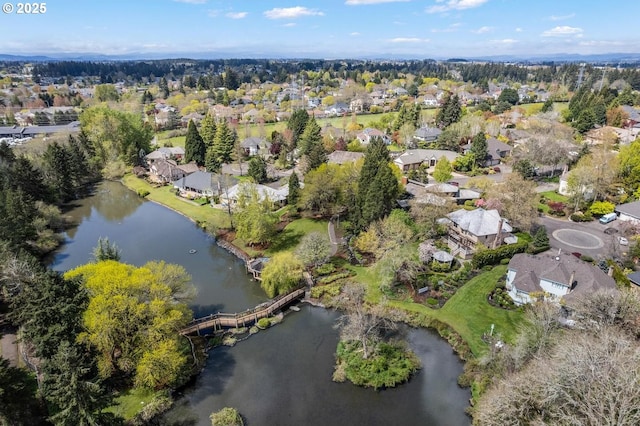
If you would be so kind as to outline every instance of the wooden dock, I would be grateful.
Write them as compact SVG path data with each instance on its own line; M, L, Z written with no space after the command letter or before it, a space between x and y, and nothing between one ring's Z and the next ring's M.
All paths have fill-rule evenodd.
M304 287L299 287L288 293L277 297L252 309L243 312L231 314L227 313L218 313L200 318L194 320L181 330L180 334L185 335L200 334L202 330L211 329L215 332L228 328L238 328L252 325L262 318L267 318L273 316L273 314L294 301L304 297L306 288Z

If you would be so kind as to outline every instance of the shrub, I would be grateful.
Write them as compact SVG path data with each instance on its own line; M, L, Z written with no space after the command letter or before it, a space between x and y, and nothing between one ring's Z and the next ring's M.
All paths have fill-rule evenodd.
M593 220L593 216L591 212L589 211L585 213L577 212L571 215L570 218L573 222L586 222L591 221Z
M137 413L135 417L131 420L131 424L136 425L144 425L149 424L151 420L168 410L172 406L173 402L171 398L164 394L161 394L156 396L143 407L141 411Z
M614 212L615 206L613 203L606 201L596 201L592 203L589 209L589 212L595 215L603 215L608 214Z
M262 319L258 320L257 325L259 328L264 329L268 328L271 324L271 322L269 318L260 318Z
M327 275L332 273L335 272L336 268L334 264L332 263L326 263L316 268L315 271L318 275Z
M149 191L145 189L139 189L137 192L138 196L141 196L139 197L144 198L150 194L150 191Z
M336 353L336 371L334 375L334 381L342 381L346 378L354 384L359 386L370 387L377 389L394 387L398 384L405 382L420 368L420 361L413 352L401 346L387 343L379 343L372 354L367 359L363 359L360 341L339 341Z
M558 216L563 216L565 215L565 211L566 206L563 202L555 201L548 201L547 204L550 210L549 209L550 214Z
M353 275L350 271L346 271L348 272L343 272L330 275L324 277L319 280L318 281L319 284L329 284L340 279L347 278Z
M501 259L513 257L516 253L521 253L527 250L529 244L525 241L522 241L515 244L501 246L496 249L483 250L475 253L472 259L472 266L476 269L491 265L497 264Z
M500 264L503 265L507 265L510 261L510 259L508 258L504 258L500 260Z
M580 258L581 261L592 263L594 260L591 256L585 255L581 255Z
M334 297L340 294L341 289L342 285L341 283L333 283L335 284L312 287L311 292L311 297L316 299L321 298L325 296L329 296Z
M426 303L431 306L435 306L439 304L438 300L432 297L431 297L426 300Z
M211 414L210 418L212 426L239 426L243 425L243 421L239 413L236 409L228 407L224 408Z

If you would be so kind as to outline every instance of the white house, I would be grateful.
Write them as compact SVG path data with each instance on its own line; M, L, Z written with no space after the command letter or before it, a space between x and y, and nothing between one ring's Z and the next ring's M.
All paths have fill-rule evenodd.
M624 221L632 223L634 225L640 225L640 201L636 201L634 202L618 205L615 208L615 212L618 213L618 218L620 221Z
M509 263L506 280L506 288L514 302L519 305L530 303L542 296L550 300L569 303L574 302L582 295L586 295L602 289L615 289L616 285L613 279L598 268L569 254L547 255L516 254Z
M377 129L373 128L366 128L359 132L356 137L362 145L368 145L371 141L372 138L377 137L381 138L386 145L391 144L391 140L388 135L381 131Z

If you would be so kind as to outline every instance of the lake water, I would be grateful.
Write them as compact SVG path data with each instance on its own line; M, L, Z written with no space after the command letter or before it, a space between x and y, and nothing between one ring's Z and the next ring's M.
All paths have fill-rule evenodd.
M162 422L168 425L210 425L209 414L226 406L237 408L249 425L470 425L470 419L464 414L471 392L456 385L463 366L448 344L429 330L406 329L406 341L422 361L422 368L410 382L394 389L379 391L360 388L347 383L334 383L331 379L338 334L333 325L339 313L301 304L301 311L286 315L284 322L233 346L211 350L203 373L184 392ZM239 312L268 300L258 283L249 279L241 261L215 245L213 239L184 217L164 207L143 200L119 183L105 182L98 186L93 195L79 201L69 213L77 225L67 233L64 245L51 257L52 269L63 271L88 262L99 237L107 237L121 248L123 262L140 265L150 260L162 260L184 266L191 275L198 294L192 308L196 316L219 312Z

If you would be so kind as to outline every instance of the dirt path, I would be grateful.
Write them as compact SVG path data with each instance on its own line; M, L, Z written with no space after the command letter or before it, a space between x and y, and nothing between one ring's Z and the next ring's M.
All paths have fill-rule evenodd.
M18 347L16 342L17 338L15 334L3 334L0 340L0 352L2 357L8 360L11 366L17 366L18 360Z

